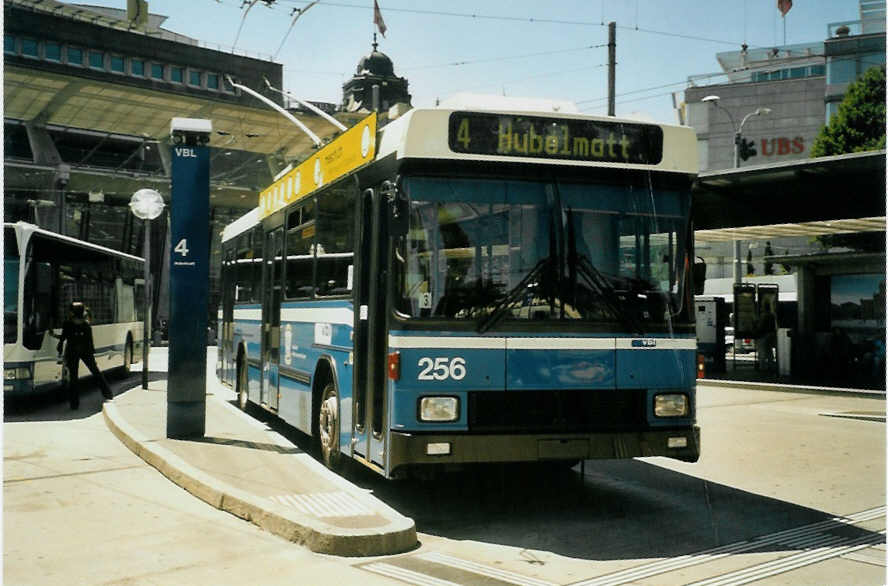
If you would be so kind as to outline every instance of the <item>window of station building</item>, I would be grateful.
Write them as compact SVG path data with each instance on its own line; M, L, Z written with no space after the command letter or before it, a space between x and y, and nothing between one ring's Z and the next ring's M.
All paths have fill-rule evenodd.
M33 161L33 154L28 137L27 131L23 123L5 122L3 135L4 143L4 157L8 159L16 159L28 161Z
M66 47L66 60L69 65L78 66L78 67L83 65L83 61L84 53L82 49L74 47Z
M88 55L89 63L89 68L104 70L105 68L105 56L103 52L99 51L90 50Z
M827 84L836 84L849 83L855 80L857 75L857 70L855 58L851 58L841 57L843 58L832 59L829 64L829 70L827 76Z
M9 34L4 34L4 53L11 54L16 54L16 37Z
M232 94L236 93L236 88L232 85L229 83L228 79L223 77L222 82L222 90L227 93L232 93Z
M49 61L60 62L62 53L60 44L56 42L52 41L46 41L44 44L44 58Z
M184 68L179 66L170 66L170 81L177 83L184 83Z
M286 285L285 296L290 299L311 297L314 292L313 260L314 260L316 226L315 222L315 209L314 202L309 200L299 208L292 211L287 217L286 250L287 257L286 270Z
M151 63L151 79L162 80L164 79L164 65L156 63Z
M124 74L125 72L125 59L121 56L116 55L112 55L110 59L110 67L112 72Z
M64 162L73 166L120 170L127 170L160 175L163 171L163 165L157 144L144 141L141 137L118 135L108 135L101 133L85 131L61 127L51 127L47 129L59 154Z
M202 72L197 70L189 70L189 85L196 87L201 87L202 77Z
M145 73L145 64L144 60L134 58L130 60L130 74L134 76L140 77L144 77Z
M207 88L215 90L219 90L219 75L215 73L207 73Z
M826 121L828 124L832 117L838 113L839 102L828 102L826 105Z
M132 213L127 206L113 205L102 203L88 203L89 217L88 240L92 243L107 247L112 249L119 250L124 237L124 228L126 224L128 214ZM113 280L113 276L107 272L103 277L108 280Z
M28 57L38 57L38 44L36 40L27 38L23 38L21 42L21 54Z

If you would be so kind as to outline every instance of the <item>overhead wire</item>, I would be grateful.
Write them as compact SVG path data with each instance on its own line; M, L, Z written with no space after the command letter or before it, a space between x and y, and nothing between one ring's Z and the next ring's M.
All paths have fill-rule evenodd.
M386 6L386 12L394 12L483 20L495 20L509 22L521 22L535 24L551 24L575 26L589 26L602 27L607 26L603 19L598 22L592 21L512 16L499 14L488 14L405 8ZM617 25L617 29L630 30L650 34L736 46L740 46L739 42L671 32L639 27L637 17L635 26ZM323 6L343 8L367 10L369 6L353 3L325 1ZM281 2L305 4L305 0L276 0Z
M592 45L581 47L539 52L517 55L497 57L482 59L459 61L441 64L411 67L406 67L402 69L405 71L412 71L417 70L468 65L482 63L502 61L532 57L575 52L598 48L607 47L606 43L597 45Z
M577 20L525 17L496 14L489 14L393 7L388 5L385 11L435 16L481 20L491 20L537 24L551 24L577 26L606 26L603 11L601 22ZM606 47L607 43L582 47L491 58L457 61L438 64L403 68L406 72L426 69L445 68L526 58L579 51ZM736 47L738 43L721 39L646 28L638 26L638 6L636 5L636 26L616 25L617 29L681 39L728 45ZM321 6L367 10L367 5L325 0ZM616 95L624 96L688 83L688 79L683 81L633 90ZM304 0L262 0L270 7L274 7L275 2L306 5L300 10L305 11L316 3ZM627 102L638 101L672 94L669 92L622 101ZM556 74L548 73L514 80L506 83L514 83L526 80ZM578 101L577 105L609 99L605 97ZM697 79L728 75L724 72L694 77ZM820 55L805 55L792 58L800 60L815 57ZM751 71L773 67L766 65L743 71ZM744 12L744 40L746 39L745 20L746 16ZM332 74L335 72L305 72L309 73ZM749 46L754 49L765 47ZM590 68L604 67L601 65Z

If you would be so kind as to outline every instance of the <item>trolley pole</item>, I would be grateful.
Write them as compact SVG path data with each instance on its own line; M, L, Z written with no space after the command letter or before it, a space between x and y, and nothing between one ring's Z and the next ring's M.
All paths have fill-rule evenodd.
M169 345L169 369L167 395L167 438L186 438L203 437L205 433L206 405L206 369L209 272L209 141L213 126L209 120L181 118L173 118L171 125L172 159L171 187L170 316L168 331Z

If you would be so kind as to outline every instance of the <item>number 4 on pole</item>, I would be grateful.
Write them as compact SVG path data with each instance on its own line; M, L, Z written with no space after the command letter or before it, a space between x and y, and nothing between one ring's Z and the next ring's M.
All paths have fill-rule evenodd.
M183 238L179 242L174 248L174 252L181 254L183 257L187 257L189 253L189 249L187 247L187 239Z

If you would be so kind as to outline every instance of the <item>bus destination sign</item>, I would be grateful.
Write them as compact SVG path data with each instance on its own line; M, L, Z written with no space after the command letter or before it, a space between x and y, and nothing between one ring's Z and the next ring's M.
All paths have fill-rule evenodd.
M648 124L501 114L454 112L449 118L449 145L452 151L459 153L570 160L579 161L654 165L662 161L663 133L659 126Z

